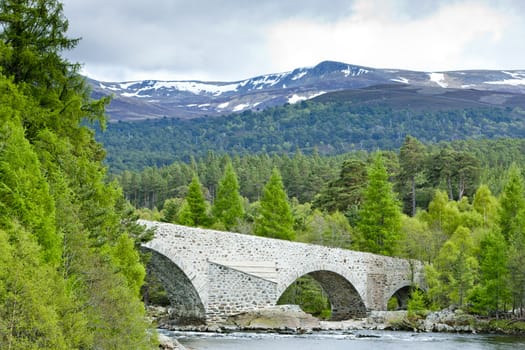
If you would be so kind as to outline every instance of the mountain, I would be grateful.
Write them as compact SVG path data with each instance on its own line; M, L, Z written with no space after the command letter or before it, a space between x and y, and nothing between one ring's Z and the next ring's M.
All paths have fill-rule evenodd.
M104 82L88 79L92 87L94 97L113 94L113 100L107 111L113 121L123 121L165 118L190 119L205 116L215 116L250 110L259 110L288 103L292 104L332 92L340 92L337 98L366 96L370 99L374 94L376 101L388 99L394 94L398 98L392 100L401 105L407 102L424 106L429 99L446 105L455 103L477 105L507 106L507 103L521 105L525 99L525 70L504 71L484 70L437 72L422 72L405 70L379 69L329 61L325 61L313 67L299 68L289 72L270 74L234 82L168 81L153 80L122 82ZM411 98L406 100L402 96Z

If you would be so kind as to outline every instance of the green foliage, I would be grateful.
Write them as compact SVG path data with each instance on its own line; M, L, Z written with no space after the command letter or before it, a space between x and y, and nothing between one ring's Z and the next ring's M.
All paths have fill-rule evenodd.
M196 174L192 179L192 181L188 188L188 193L186 197L187 209L188 209L189 217L184 219L191 223L191 225L196 226L208 227L211 223L211 220L207 212L207 206L202 190L202 186ZM181 215L179 213L179 218Z
M278 305L284 305L288 304L299 305L303 311L311 314L322 319L329 319L331 315L331 308L330 303L321 286L315 279L308 275L306 275L299 278L285 290L277 302Z
M331 214L323 213L316 209L306 218L305 227L305 233L306 237L303 240L309 243L319 244L324 246L351 249L354 241L359 241L355 239L356 234L353 230L345 216L337 211Z
M390 298L387 303L387 310L390 311L394 311L398 309L399 308L399 304L398 299L394 296Z
M483 237L480 246L480 255L479 259L480 271L480 283L472 292L469 298L473 305L471 309L476 312L485 315L494 312L497 316L499 312L504 312L506 308L505 306L510 304L510 298L508 262L508 250L506 242L499 230L493 230Z
M496 222L499 208L499 203L497 199L492 194L488 186L483 184L477 190L474 196L473 202L472 204L475 211L482 215L483 221L483 227L486 228L492 227Z
M434 186L441 184L447 191L449 199L460 199L465 195L471 195L476 189L479 179L480 164L478 159L468 152L455 150L450 147L446 147L441 149L438 153L432 154L429 160L430 164L428 171L430 183Z
M414 218L406 216L402 216L401 226L401 230L404 234L400 242L401 252L401 256L411 259L415 259L427 263L432 263L437 256L440 249L446 238L441 232L430 230L428 225L422 218L421 214Z
M138 296L141 287L144 281L145 273L144 267L140 262L140 258L138 253L134 248L134 242L127 234L123 234L118 237L116 242L112 249L111 254L114 260L114 265L121 273L125 277L131 292Z
M177 223L182 225L189 226L195 226L195 223L193 219L193 215L191 211L191 209L187 201L185 200L184 200L178 212L177 217Z
M217 220L223 223L227 229L233 229L235 226L244 215L244 209L241 197L239 193L239 186L236 173L234 171L232 163L229 161L226 166L223 177L221 179L218 186L217 195L212 208L212 212Z
M433 294L438 294L442 307L452 304L462 307L467 300L467 296L473 287L477 277L478 262L474 256L474 245L470 230L464 227L460 226L448 241L443 245L435 262L437 281L433 281Z
M435 310L440 309L447 305L448 299L447 301L446 295L442 281L440 279L440 274L436 268L433 264L426 264L424 268L426 282L428 287L427 290L427 297L429 301L429 306L430 310Z
M422 144L416 139L410 136L406 136L405 140L400 149L399 160L401 170L400 173L400 181L402 186L404 187L409 184L410 192L409 190L410 198L409 207L405 201L405 210L409 208L409 212L412 216L416 216L416 188L418 176L421 174L424 169L424 164L427 157L426 150L423 144ZM423 182L420 178L418 182Z
M145 274L135 247L152 235L139 227L116 182L108 182L102 162L106 153L95 140L93 131L83 124L97 121L104 127L104 110L107 100L92 101L83 77L77 74L78 65L70 63L60 57L61 51L73 47L78 40L66 38L67 22L62 13L62 6L57 0L0 0L0 20L3 30L0 34L0 69L14 84L0 74L0 348L14 349L150 349L155 345L154 332L148 323L138 293Z
M0 150L0 207L4 215L0 223L4 226L15 220L19 222L36 235L39 242L44 248L43 252L47 260L55 264L59 262L61 254L61 238L54 226L54 214L55 210L54 203L49 191L49 186L40 170L40 164L36 154L29 143L25 138L22 126L7 120L0 128L0 142L3 146Z
M174 198L170 199L167 199L164 203L162 213L162 217L160 221L172 223L176 223L178 220L178 213L181 207L184 202L182 199L178 198Z
M499 222L503 236L509 241L513 235L520 234L523 230L521 212L525 211L525 204L523 178L520 169L514 162L508 171L508 178L504 186L500 199Z
M0 40L9 46L9 54L2 56L0 63L6 75L13 78L14 82L30 88L32 95L43 99L44 90L48 88L46 99L50 99L52 95L58 99L59 91L51 91L61 89L69 77L64 72L75 70L76 66L69 63L59 55L62 51L74 48L80 39L71 39L67 37L68 23L63 14L63 6L58 0L42 0L37 2L28 0L17 1L11 0L2 0L0 4L0 22L4 26L0 36Z
M426 316L428 311L425 300L424 296L424 292L419 289L415 289L410 293L410 297L408 301L407 309L408 313L408 317L421 316Z
M84 327L81 311L68 310L69 306L75 302L67 296L64 284L56 270L41 260L41 249L33 236L20 226L15 226L6 231L0 229L0 296L0 349L70 349L77 348L90 343L89 334L85 334L82 329L75 329L76 326ZM69 322L79 321L78 326Z
M285 192L280 173L275 167L268 182L265 186L263 192L260 202L260 211L258 216L256 217L254 230L255 234L262 236L289 240L293 240L295 235L293 228L294 220L288 200Z
M343 162L338 179L331 181L325 186L321 190L318 196L316 196L313 203L314 207L331 212L338 211L344 213L354 224L357 219L357 213L362 200L362 192L366 185L367 176L366 169L366 165L363 161L356 159L350 159Z
M450 237L460 224L460 213L456 202L449 200L447 194L443 191L437 190L432 201L429 204L427 212L422 215L422 219L426 222L431 230L437 232L443 232Z
M148 271L146 275L145 283L142 288L142 293L145 305L158 305L168 307L171 303L169 299L168 295L162 283L158 278L153 271Z
M383 162L381 154L377 153L372 164L368 169L368 183L363 195L363 202L359 211L359 220L357 224L357 228L362 236L363 241L360 246L363 250L378 254L391 255L398 253L398 245L401 234L400 230L401 226L401 214L400 207L395 194L392 189L392 185L388 180L388 174Z
M513 232L509 240L508 259L508 268L510 281L509 285L513 301L513 310L518 309L520 314L523 314L525 306L525 290L523 286L525 285L525 233L520 229ZM521 229L525 223L525 211L521 211L515 221L519 223Z

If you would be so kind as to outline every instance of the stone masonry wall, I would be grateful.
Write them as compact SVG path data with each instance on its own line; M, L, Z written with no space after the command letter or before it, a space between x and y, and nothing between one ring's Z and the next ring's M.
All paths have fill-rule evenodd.
M209 263L209 286L208 309L207 311L208 321L215 322L224 321L227 316L237 314L241 310L246 311L275 305L276 295L276 283L271 282L260 278L213 263Z

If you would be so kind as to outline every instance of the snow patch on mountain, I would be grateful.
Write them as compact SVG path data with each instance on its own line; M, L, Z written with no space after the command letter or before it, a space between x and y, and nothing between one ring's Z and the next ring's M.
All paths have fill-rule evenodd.
M146 98L150 98L153 96L145 94L139 94L143 91L142 89L135 92L124 92L120 94L121 96L126 97L131 97Z
M405 84L409 84L409 80L406 78L402 77L398 77L396 78L390 79L391 81L396 82L402 83Z
M293 104L306 100L314 98L323 94L327 92L324 91L321 91L316 93L304 95L293 94L291 97L289 97L287 102L291 104Z
M229 103L230 102L225 102L220 104L216 107L219 109L224 109L228 107Z
M249 80L249 83L257 89L259 90L264 88L268 86L274 86L278 84L282 79L284 77L290 73L288 72L284 72L286 73L281 73L269 75L265 75L258 78Z
M301 101L308 99L308 97L306 96L300 96L296 94L295 94L288 98L288 103L293 104L294 104Z
M292 76L291 80L298 80L302 78L303 77L308 74L308 71L302 71L298 73L293 77Z
M145 82L136 81L114 84L114 85L99 83L99 86L103 89L118 92L125 97L145 97L144 93L161 90L174 90L192 93L196 95L207 94L218 96L226 92L234 92L238 90L240 83L235 83L217 84L192 81L143 81Z
M511 86L525 85L525 72L514 72L502 71L502 73L506 74L511 76L512 79L505 79L498 81L489 81L485 82L486 84L503 85L513 85Z
M136 84L140 84L141 83L137 81L133 81L131 82L119 83L119 85L120 89L124 89L125 90L129 88L131 86Z
M369 73L369 71L365 69L361 68L357 69L358 70L354 69L357 67L352 67L349 65L344 69L340 71L343 73L344 73L345 77L352 76L358 76L364 74Z
M120 91L120 89L114 86L104 85L103 83L99 83L99 86L103 89L105 89L113 91Z
M157 81L151 88L155 90L166 89L175 89L181 91L186 91L198 95L205 93L212 94L216 96L220 95L223 93L228 92L237 91L239 84L237 83L227 84L223 84L219 85L192 81Z
M426 73L429 75L430 81L434 82L435 83L441 87L446 88L448 87L448 83L446 83L444 73L437 73L433 72L431 73Z
M249 105L251 104L240 104L236 106L233 109L234 112L238 112L243 110L251 106Z

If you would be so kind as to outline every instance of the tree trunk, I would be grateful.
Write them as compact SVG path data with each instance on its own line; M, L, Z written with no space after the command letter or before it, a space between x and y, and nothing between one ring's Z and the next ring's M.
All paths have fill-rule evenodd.
M412 176L411 180L411 184L412 208L412 216L413 218L416 214L416 193L415 180L415 176Z
M458 181L458 200L459 200L463 197L465 190L465 180L461 175Z
M452 183L451 178L449 175L447 178L447 184L449 192L449 200L454 200L453 193Z

